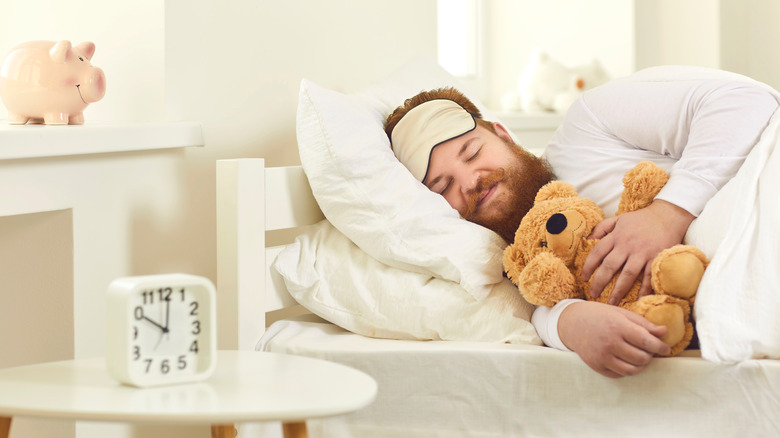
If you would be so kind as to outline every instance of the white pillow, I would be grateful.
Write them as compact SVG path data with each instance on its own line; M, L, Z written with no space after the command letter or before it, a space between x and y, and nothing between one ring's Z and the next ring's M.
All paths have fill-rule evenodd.
M493 286L503 280L502 253L505 243L495 232L464 220L441 196L430 191L413 177L395 157L383 128L385 117L396 107L420 91L452 85L468 96L482 110L484 119L496 121L474 96L470 96L457 80L435 63L423 57L415 60L385 81L360 94L343 94L320 87L304 78L301 85L297 118L297 133L301 162L315 197L328 220L369 255L388 265L412 271L427 273L458 283L477 299L487 297Z
M478 301L456 283L436 278L428 274L399 269L381 263L364 252L325 219L299 236L278 255L274 267L283 277L290 293L302 305L319 316L352 332L371 337L396 339L477 341L523 343L541 345L541 341L529 322L534 307L524 301L514 285L506 279L493 285L484 299Z

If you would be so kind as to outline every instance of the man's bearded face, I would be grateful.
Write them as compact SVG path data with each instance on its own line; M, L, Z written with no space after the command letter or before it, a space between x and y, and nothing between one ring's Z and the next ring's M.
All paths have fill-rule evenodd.
M505 167L495 169L486 176L480 179L467 201L467 208L463 215L465 219L486 227L498 233L506 242L512 242L516 231L523 217L533 205L536 194L541 187L551 181L553 177L548 165L542 160L513 143L505 142L511 153L511 159ZM497 184L503 184L504 190L499 193L491 204L483 208L479 207L480 199Z
M513 242L515 232L526 212L532 207L536 194L541 187L552 179L552 174L546 162L516 145L504 127L498 124L492 124L493 129L479 125L472 131L438 145L431 152L427 174L423 182L431 190L442 195L464 218L493 230L508 242Z

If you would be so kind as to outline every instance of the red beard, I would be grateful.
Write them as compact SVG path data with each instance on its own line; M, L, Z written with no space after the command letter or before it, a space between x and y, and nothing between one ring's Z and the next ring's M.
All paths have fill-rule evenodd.
M508 243L513 242L515 233L523 217L532 207L538 190L553 179L553 175L546 161L526 151L515 144L507 143L513 153L515 160L504 168L499 168L479 181L476 188L468 200L467 208L464 218L492 230L501 236ZM505 190L495 199L489 209L485 207L477 209L478 202L484 191L489 189L495 185L505 183Z

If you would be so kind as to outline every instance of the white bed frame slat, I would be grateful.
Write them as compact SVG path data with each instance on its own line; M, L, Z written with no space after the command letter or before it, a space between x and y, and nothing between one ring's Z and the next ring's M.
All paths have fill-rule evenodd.
M283 278L271 267L277 255L286 247L284 245L266 248L266 262L265 300L265 311L269 312L294 306L298 304L296 300L288 293Z
M266 231L286 229L314 224L324 218L313 195L305 174L300 166L267 168L265 172L266 202L266 210L265 227Z
M270 267L283 246L267 248L265 232L299 227L314 224L324 218L312 194L301 166L266 168L264 158L247 159L217 160L217 246L218 346L222 349L253 350L256 342L265 330L265 316L267 312L292 306L297 304L287 291L283 281Z

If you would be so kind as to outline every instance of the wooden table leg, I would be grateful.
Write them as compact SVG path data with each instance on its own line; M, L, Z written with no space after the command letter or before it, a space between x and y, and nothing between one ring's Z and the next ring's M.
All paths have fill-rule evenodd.
M226 425L223 424L219 425L211 425L211 438L235 438L235 429L234 425L230 424Z
M4 417L0 416L0 438L7 438L9 437L12 418L10 417Z
M301 421L302 422L286 423L282 423L283 430L283 434L284 438L308 438L307 428L305 422Z

